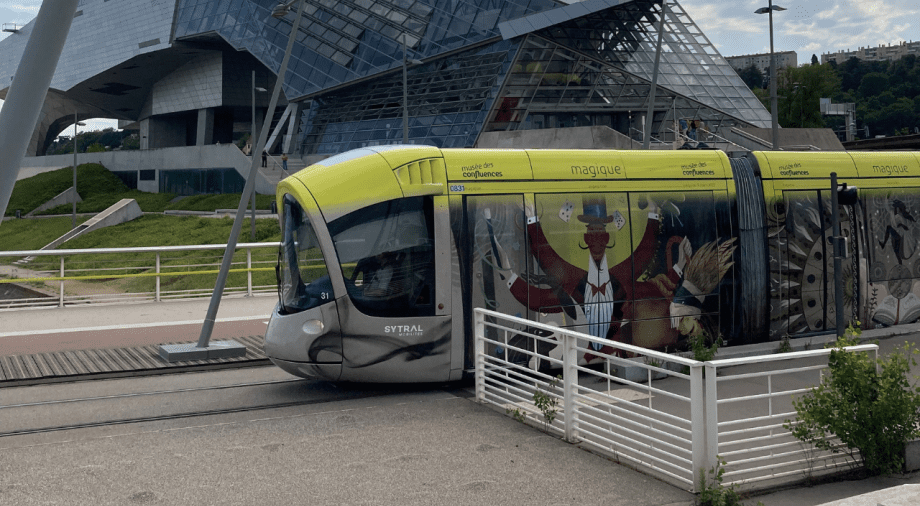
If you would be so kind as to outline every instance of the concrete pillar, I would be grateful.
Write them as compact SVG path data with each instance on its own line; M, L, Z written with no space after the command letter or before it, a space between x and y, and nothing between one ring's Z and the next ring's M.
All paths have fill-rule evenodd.
M149 136L150 138L150 118L146 118L139 122L140 149L145 150L150 149Z
M19 174L20 165L32 135L69 31L72 19L77 6L77 0L49 0L42 3L30 37L27 43L14 80L10 85L4 106L0 114L0 154L0 218L4 215L14 186Z
M197 134L196 145L199 146L211 144L213 143L214 131L214 109L212 108L198 109Z

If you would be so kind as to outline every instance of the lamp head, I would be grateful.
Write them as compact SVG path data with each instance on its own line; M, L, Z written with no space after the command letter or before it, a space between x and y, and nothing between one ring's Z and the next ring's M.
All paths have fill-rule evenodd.
M771 10L776 11L781 11L788 10L785 8L777 5L773 5L770 7L764 7L760 8L755 11L756 14L765 14L770 12Z
M285 17L288 13L296 0L292 0L286 3L282 0L272 11L271 16L279 19Z

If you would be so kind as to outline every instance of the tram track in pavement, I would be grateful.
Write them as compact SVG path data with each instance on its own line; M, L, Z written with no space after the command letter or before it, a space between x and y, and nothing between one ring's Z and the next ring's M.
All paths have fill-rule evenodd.
M393 389L370 388L366 389L344 389L322 382L292 378L286 379L179 388L158 389L147 391L116 393L108 395L87 395L29 402L8 402L0 405L0 427L14 427L6 430L0 430L0 439L19 436L38 435L72 430L97 428L269 410L385 396L394 393ZM205 409L182 409L200 404L213 404ZM120 411L130 416L106 416ZM317 388L305 388L308 384Z

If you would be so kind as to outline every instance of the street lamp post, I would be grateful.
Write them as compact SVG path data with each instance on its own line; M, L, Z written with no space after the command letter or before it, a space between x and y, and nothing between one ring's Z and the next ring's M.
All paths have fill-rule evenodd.
M769 0L768 7L760 8L755 11L756 14L769 14L770 52L770 87L771 105L772 135L773 149L777 151L779 146L778 131L778 112L776 84L776 65L774 49L773 22L773 11L782 11L787 9L773 4L771 0Z
M407 66L409 63L416 64L423 64L420 60L415 59L407 60L407 45L406 40L407 36L404 32L402 40L403 44L402 64L403 82L403 144L408 144L408 100L407 77Z
M250 154L254 160L257 155L254 151L255 147L254 140L255 142L257 136L256 131L256 114L255 97L256 91L263 92L268 91L264 88L260 87L256 87L255 83L256 77L256 73L254 69L252 72L252 114L251 120L252 124L250 139ZM256 197L253 190L251 201L251 241L255 242L256 237L255 230L256 230L255 223ZM261 156L261 152L257 154Z
M658 77L664 30L664 26L667 10L666 0L662 0L661 5L661 17L658 28L658 36L655 59L653 70L653 74L647 111L643 140L643 149L647 151L650 147L651 130L653 124L654 104L656 97Z
M76 228L76 218L77 196L77 126L85 126L85 124L78 121L78 113L75 112L74 117L75 121L74 126L74 134L73 141L74 149L73 172L73 184L72 207L72 229Z
M408 144L408 103L407 80L407 50L406 37L404 34L403 39L402 66L403 88L403 144Z

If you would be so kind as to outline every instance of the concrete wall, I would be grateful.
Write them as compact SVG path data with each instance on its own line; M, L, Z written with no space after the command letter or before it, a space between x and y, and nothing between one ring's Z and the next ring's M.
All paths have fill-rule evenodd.
M82 199L72 186L70 188L26 214L26 216L31 216L35 214L60 205L76 202L82 202Z
M491 149L513 149L536 148L559 149L640 149L641 145L628 137L608 127L600 126L582 127L532 130L489 132L481 134L475 147Z
M244 179L248 176L251 166L251 159L243 154L235 145L226 144L125 151L113 151L97 153L79 153L77 163L99 163L112 171L168 170L193 169L234 168ZM73 154L38 157L24 157L20 174L27 173L33 175L48 170L52 170L73 165ZM276 187L259 173L256 180L256 193L274 195ZM149 191L149 186L145 186L143 191Z
M778 132L780 148L788 150L802 150L806 146L814 146L823 151L844 151L845 149L833 131L825 128L781 128ZM756 137L772 143L772 128L744 128L739 129ZM736 142L738 144L753 149L743 144ZM732 142L736 140L729 138ZM759 147L755 149L764 149Z

